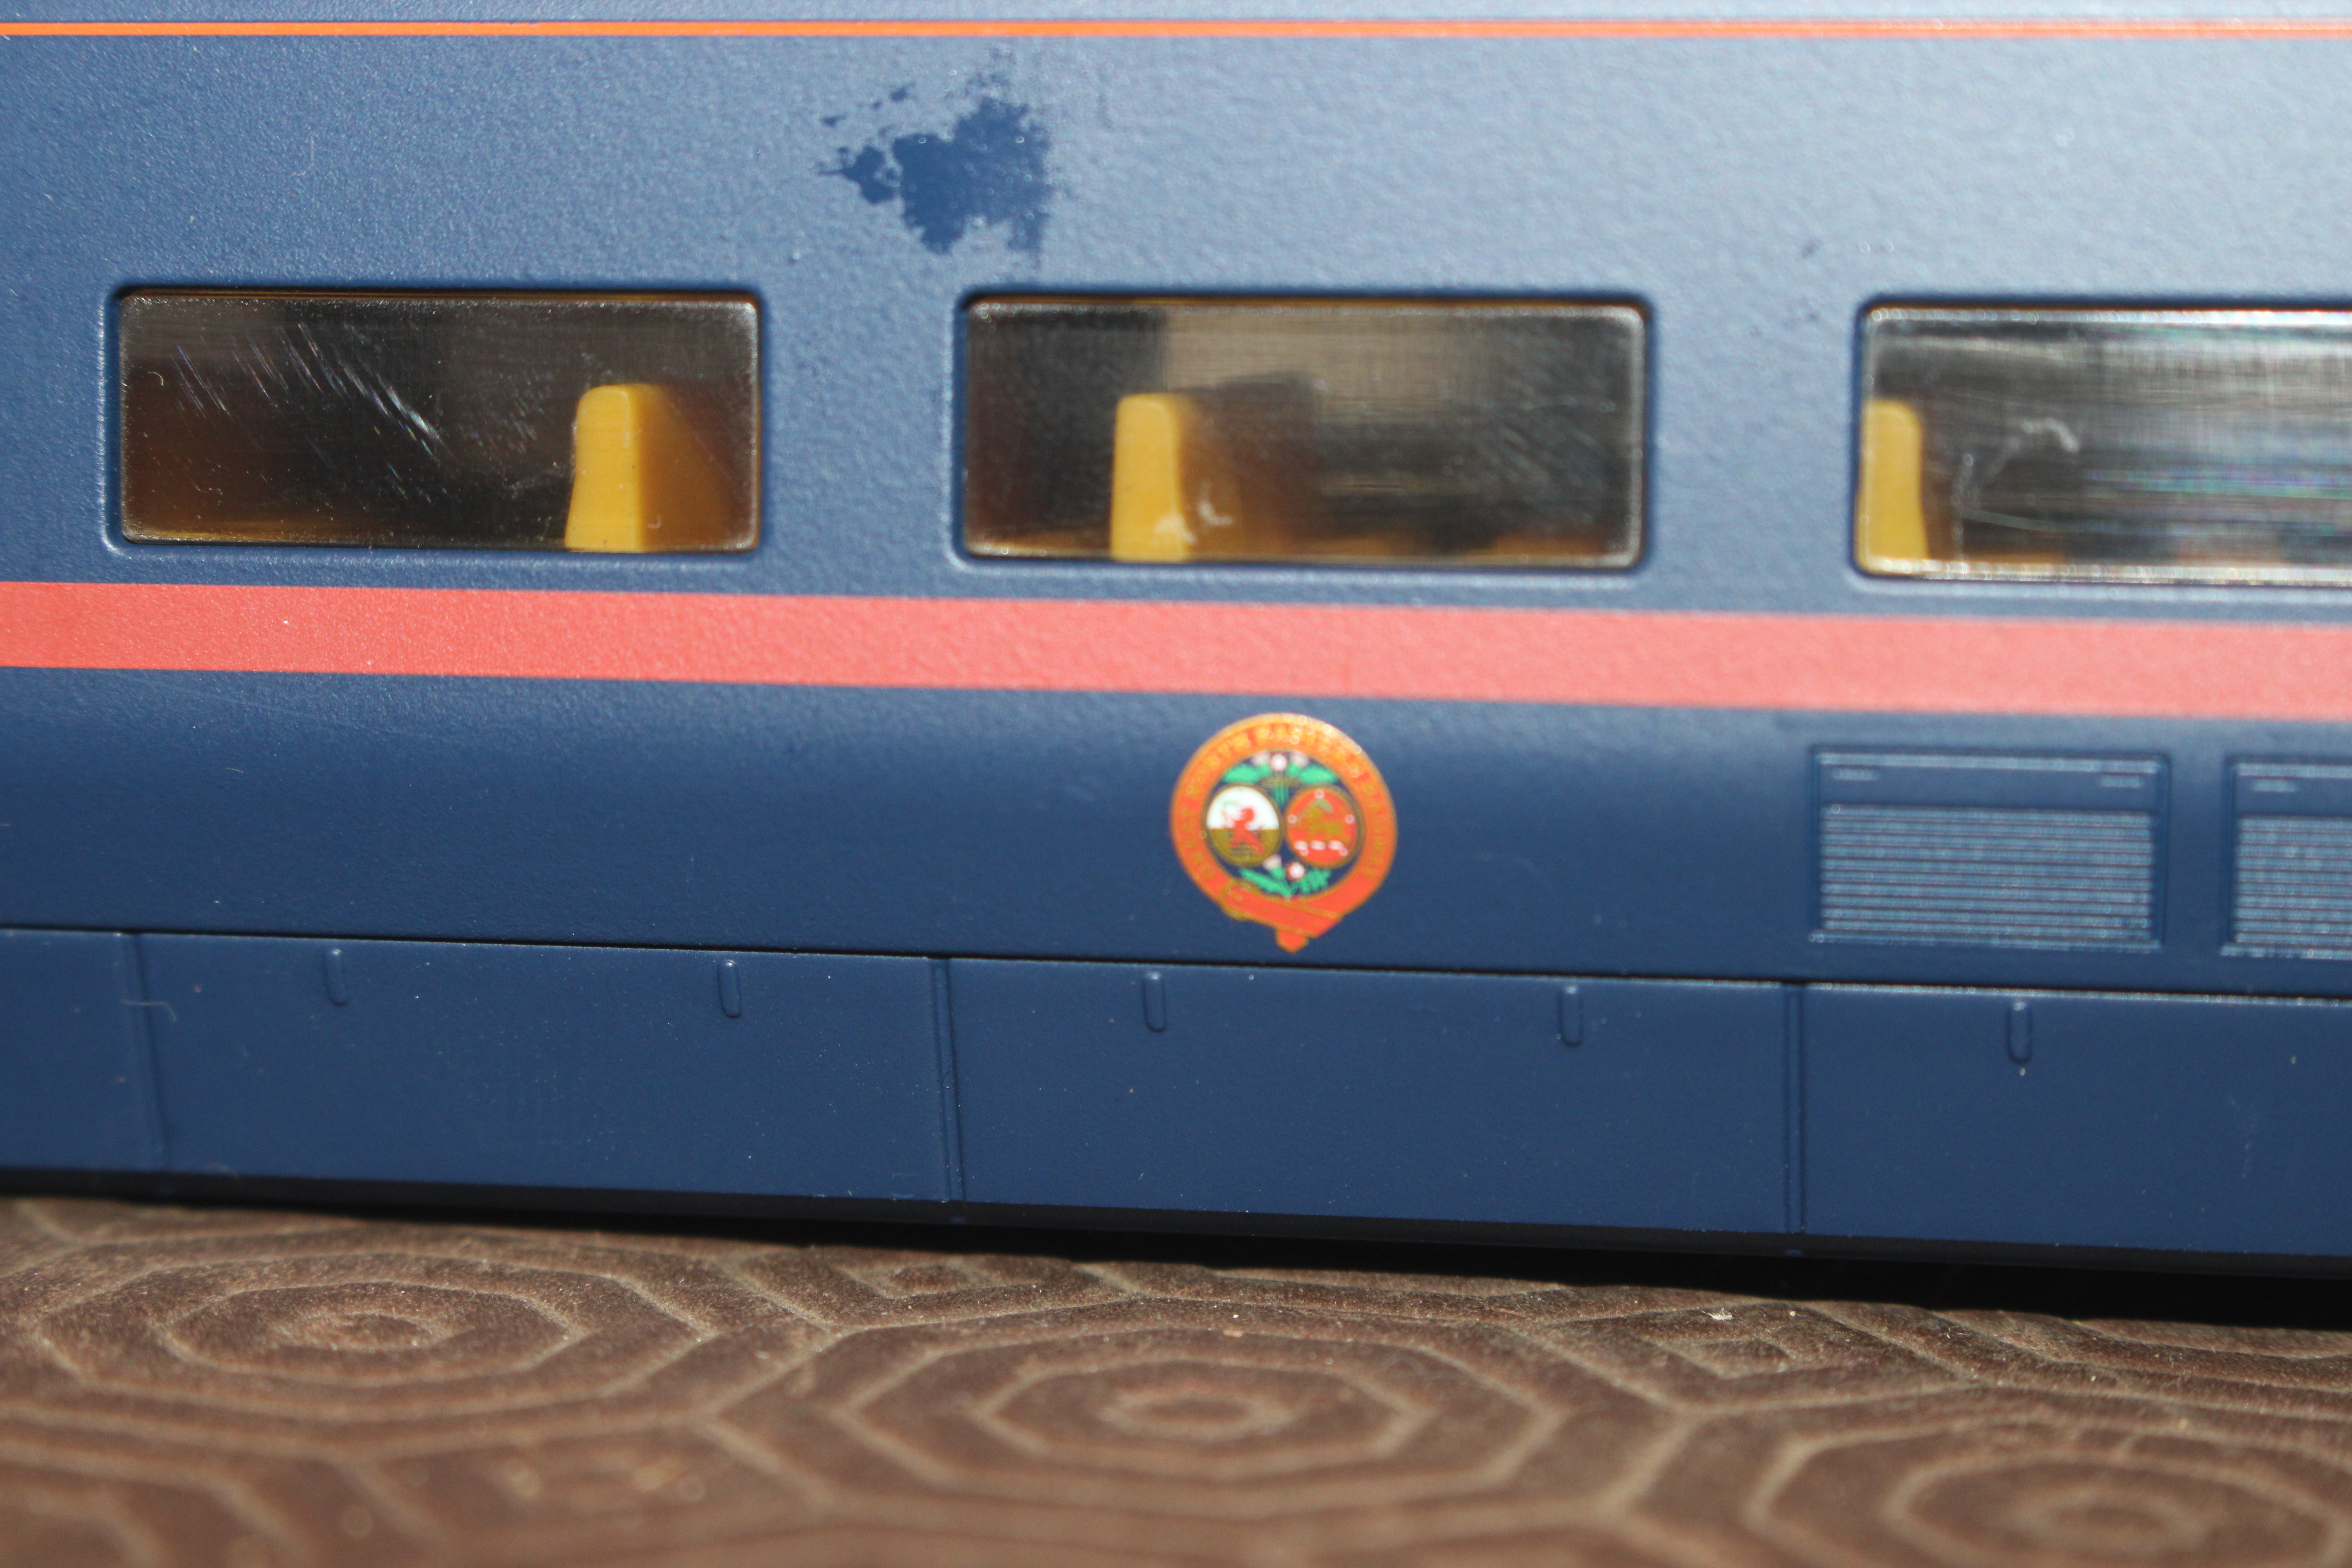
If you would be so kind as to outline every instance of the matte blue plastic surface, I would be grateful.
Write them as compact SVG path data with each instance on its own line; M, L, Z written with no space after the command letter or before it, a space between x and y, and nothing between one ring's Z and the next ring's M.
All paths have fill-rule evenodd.
M975 1202L1752 1231L1783 1228L1783 997L1780 987L1209 967L1167 968L956 961L951 974L966 1194ZM1164 989L1164 1029L1150 1028L1144 998L1148 974Z
M942 1199L948 1195L929 966L919 960L438 944L144 937L171 1169L202 1174L845 1197ZM726 1016L720 965L735 966L740 1016Z
M588 683L0 670L0 700L14 742L1 752L0 916L17 924L467 940L1630 975L2329 994L2352 994L2352 963L2225 954L2231 756L2352 756L2352 737L2318 726L1322 701L1308 706L1368 748L1401 804L1399 858L1379 895L1295 960L1198 894L1170 851L1166 803L1177 773L1202 740L1232 719L1296 701L1279 690L1223 698L840 690ZM1814 941L1814 746L2168 756L2158 950L2012 949ZM1085 875L1040 875L1040 824L1053 861Z
M2271 1253L2352 1254L2352 1139L2345 1136L2345 1107L2352 1102L2352 1006L2216 998L2001 994L1821 987L1804 997L1807 1229L1818 1235L1913 1236L1959 1240Z
M158 1164L156 1116L148 1066L148 1045L132 938L110 933L0 931L0 1165L110 1171L152 1171Z
M0 671L0 924L50 929L0 937L0 1167L172 1173L1679 1229L1805 1245L1802 1236L2351 1255L2336 1007L2231 997L2352 998L2352 957L2230 952L2233 761L2352 761L2352 725L2001 715L2002 664L1971 671L1991 712L1961 716L1321 700L1312 643L1228 648L1233 690L1202 696L1028 693L60 668ZM2341 591L1873 581L1850 567L1856 320L1888 300L2343 305L2352 298L2352 39L2185 37L9 38L0 49L0 581L1547 607L2341 624ZM977 292L1596 296L1641 303L1650 322L1646 553L1633 573L1453 573L977 562L958 551L958 308ZM761 302L761 543L733 560L129 545L114 516L111 308L126 287L747 289ZM2146 942L2094 947L1817 940L1822 752L2144 758L2162 768ZM1295 957L1198 894L1169 849L1168 797L1185 759L1224 723L1276 708L1311 711L1364 745L1398 803L1398 859L1378 895ZM1206 14L1206 0L982 0L958 14ZM921 16L913 0L818 0L807 15ZM613 4L612 15L762 14L760 5ZM1563 1043L1559 976L1579 976L1578 1046ZM954 1058L941 1058L940 969L951 959ZM80 16L201 13L93 0ZM1145 1015L1143 966L1159 966L1162 1029ZM1370 0L1361 14L1466 10ZM540 15L457 0L446 15Z
M2098 39L244 38L15 39L0 58L0 265L24 305L0 317L11 439L0 447L0 577L27 580L1526 605L2138 618L2342 619L2340 592L1871 581L1848 565L1855 320L1875 300L1926 297L2341 301L2352 174L2342 127L2315 113L2352 64L2352 41ZM1237 657L1229 696L1164 699L59 670L0 671L0 921L30 926L1808 980L2352 995L2352 962L2225 953L2229 757L2352 757L2346 726L1304 702L1283 662ZM975 562L956 551L957 307L976 290L1602 294L1646 305L1653 353L1647 553L1632 574L1372 572ZM146 284L747 289L763 306L763 542L740 560L128 545L112 519L110 310L119 289ZM2138 952L1816 943L1808 755L1817 746L2151 755L2168 764L2158 949ZM1207 733L1244 713L1299 705L1369 747L1404 813L1398 868L1381 895L1297 961L1225 919L1182 883L1159 823L1174 771ZM838 170L866 149L945 148L1016 110L1039 174L1022 213L989 221L991 174L877 203ZM1038 823L1085 877L1035 879Z

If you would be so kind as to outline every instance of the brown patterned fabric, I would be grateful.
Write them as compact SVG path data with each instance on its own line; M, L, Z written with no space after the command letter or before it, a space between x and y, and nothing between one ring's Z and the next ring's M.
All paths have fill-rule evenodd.
M1105 1564L1516 1568L1883 1563L1931 1568L2328 1564L2352 1557L2352 1336L2342 1286L2084 1275L1087 1238L1085 1260L956 1247L929 1232L918 1251L808 1226L787 1246L750 1232L578 1232L30 1197L0 1205L0 1564L274 1568L296 1564L1092 1568ZM1504 1262L1519 1279L1442 1273Z

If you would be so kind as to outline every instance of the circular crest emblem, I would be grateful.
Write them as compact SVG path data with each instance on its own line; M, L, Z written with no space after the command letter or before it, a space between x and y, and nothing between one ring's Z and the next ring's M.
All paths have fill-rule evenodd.
M1396 844L1396 815L1384 782L1366 752L1338 728L1296 714L1266 714L1243 720L1221 731L1198 751L1179 777L1171 804L1171 830L1178 857L1196 885L1233 918L1269 925L1285 951L1297 952L1372 896L1390 868Z

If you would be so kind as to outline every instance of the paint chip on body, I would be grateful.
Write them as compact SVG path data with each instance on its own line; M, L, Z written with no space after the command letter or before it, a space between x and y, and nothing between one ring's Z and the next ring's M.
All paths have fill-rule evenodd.
M946 132L920 132L895 135L884 131L859 149L839 148L836 162L821 172L849 182L870 205L898 205L906 226L929 251L946 256L977 226L1002 231L1010 248L1034 258L1041 251L1053 188L1045 165L1051 140L1028 106L984 96ZM891 101L904 101L907 89L893 92Z

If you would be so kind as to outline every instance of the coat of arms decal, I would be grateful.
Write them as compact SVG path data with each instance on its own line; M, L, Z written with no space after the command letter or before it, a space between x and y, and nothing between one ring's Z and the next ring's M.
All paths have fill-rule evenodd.
M1396 843L1395 810L1381 776L1361 747L1328 722L1296 714L1265 714L1241 721L1218 732L1198 751L1179 777L1171 805L1171 830L1178 856L1195 884L1232 917L1271 926L1282 949L1296 952L1370 897L1391 868Z

